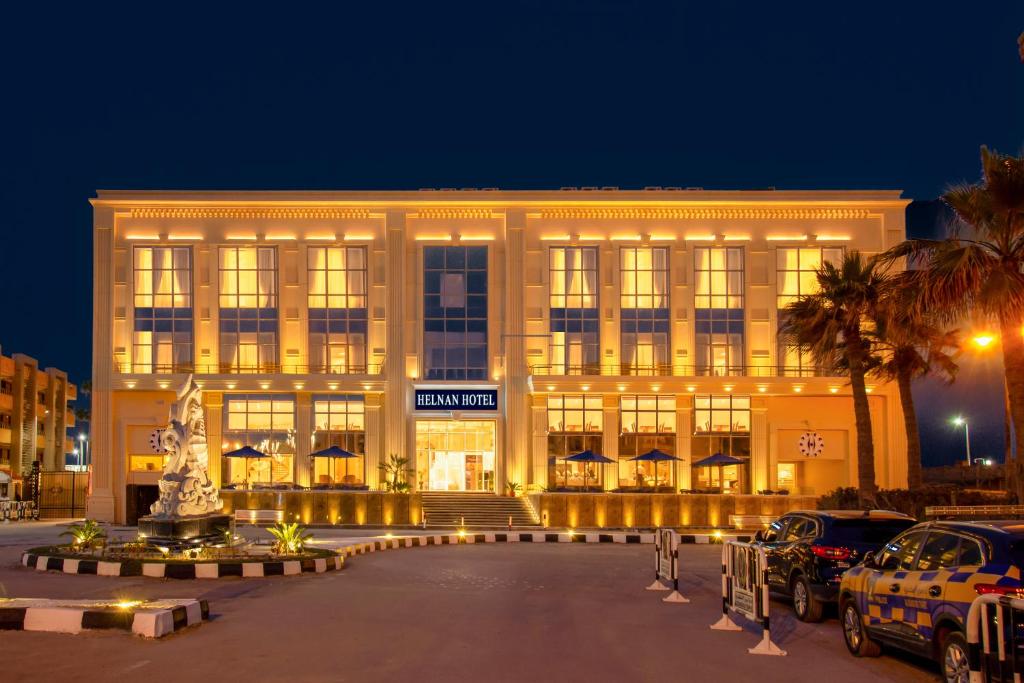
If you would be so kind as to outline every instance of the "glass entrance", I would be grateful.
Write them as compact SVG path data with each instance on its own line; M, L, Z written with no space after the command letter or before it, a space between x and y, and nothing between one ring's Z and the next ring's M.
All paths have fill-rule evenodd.
M419 490L440 491L494 491L495 438L495 422L487 420L474 421L452 420L420 420L416 422L417 482Z

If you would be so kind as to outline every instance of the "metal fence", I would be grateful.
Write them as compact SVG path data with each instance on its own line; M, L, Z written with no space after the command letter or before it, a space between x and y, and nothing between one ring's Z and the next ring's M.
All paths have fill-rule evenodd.
M986 594L975 599L969 611L966 625L971 683L1019 683L1024 666L1024 600L1004 595Z
M39 519L78 518L84 516L89 477L89 472L61 471L42 471L38 473L39 481L37 488Z

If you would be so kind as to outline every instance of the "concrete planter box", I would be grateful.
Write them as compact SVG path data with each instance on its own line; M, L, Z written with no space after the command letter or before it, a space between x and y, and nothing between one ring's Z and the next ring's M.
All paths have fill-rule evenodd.
M668 526L676 527L715 528L729 527L729 515L755 515L778 516L797 509L815 509L817 497L807 496L623 493L541 493L530 495L542 522L551 527L590 528L623 528Z
M419 494L402 494L374 491L263 491L221 490L220 495L224 503L223 513L231 515L237 510L275 510L283 512L283 521L290 522L298 521L305 524L385 526L419 524L422 518L420 498Z

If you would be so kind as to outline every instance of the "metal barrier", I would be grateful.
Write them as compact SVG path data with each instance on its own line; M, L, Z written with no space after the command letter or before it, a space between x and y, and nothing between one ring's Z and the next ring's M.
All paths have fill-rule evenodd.
M658 528L655 533L655 581L645 590L654 591L673 591L661 601L668 603L689 603L689 601L679 593L679 555L680 537L678 533L671 529ZM673 588L671 589L663 583L662 579L673 582Z
M972 603L968 613L966 626L971 683L1019 683L1024 672L1024 632L1024 599L994 594L984 594L976 598Z
M970 517L981 519L1001 519L1024 516L1024 505L982 505L978 506L926 506L924 516L935 519L962 519Z
M714 630L743 631L742 627L735 623L730 616L730 609L762 626L762 640L756 647L747 649L749 654L784 656L788 654L772 642L770 636L768 566L765 550L762 546L735 541L728 541L723 544L722 565L722 606L723 614L719 621L709 627Z
M4 522L26 520L31 520L38 519L38 511L32 501L0 501L0 521Z

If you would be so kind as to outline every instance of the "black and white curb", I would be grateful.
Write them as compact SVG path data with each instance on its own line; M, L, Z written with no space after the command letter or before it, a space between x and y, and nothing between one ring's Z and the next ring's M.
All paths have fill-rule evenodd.
M571 543L654 544L654 533L548 532L491 532L477 533L461 532L451 534L406 536L349 544L338 549L336 556L315 559L236 562L157 563L133 560L118 562L110 562L99 560L71 559L28 553L22 554L22 565L41 571L53 571L68 574L89 574L102 576L125 577L139 576L169 579L213 579L229 577L251 578L273 576L288 576L306 573L321 573L342 569L346 557L391 549L446 545L500 543ZM751 537L742 535L686 534L680 536L681 544L703 544L720 543L731 540L749 541Z
M288 576L306 573L321 573L342 569L345 559L340 555L299 560L288 560L214 563L204 562L161 563L136 561L109 562L98 560L73 559L24 553L22 557L22 565L41 571L55 571L67 574L89 574L103 576L126 577L141 576L153 578L182 579L214 579L226 577L243 577Z
M347 545L337 551L347 557L390 549L444 545L496 543L585 543L654 544L655 534L651 533L549 532L495 532L473 533L463 532L453 534L408 536L382 539ZM718 543L730 540L749 540L749 536L702 534L680 536L680 542L688 544L703 544Z
M209 608L206 600L163 599L127 604L123 606L90 600L0 599L0 630L44 631L76 634L86 630L114 629L128 631L147 638L159 638L209 619Z

